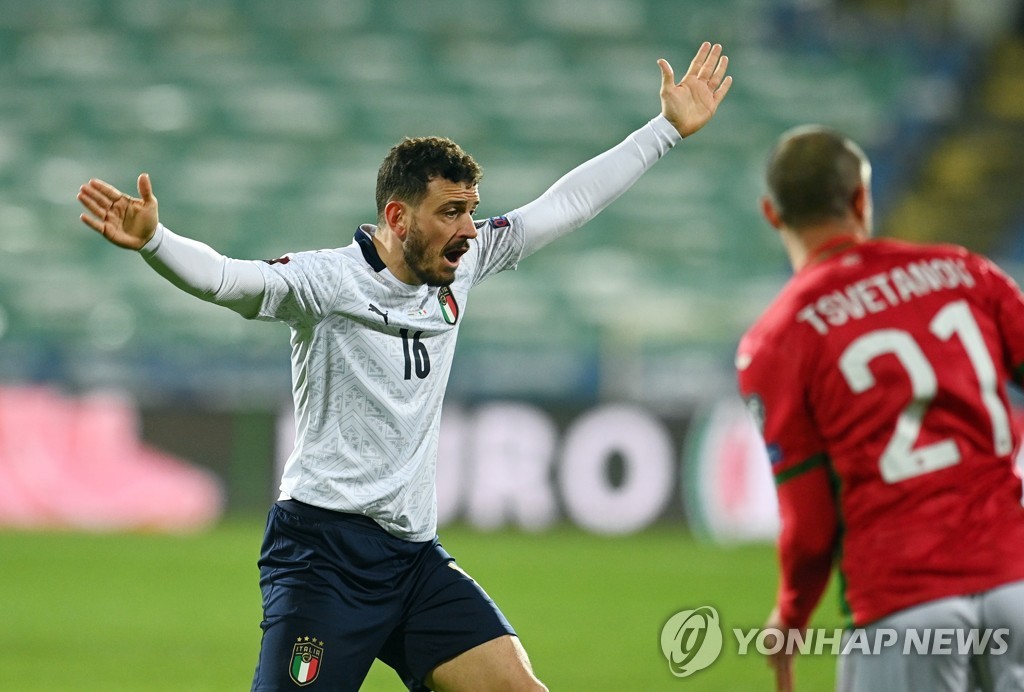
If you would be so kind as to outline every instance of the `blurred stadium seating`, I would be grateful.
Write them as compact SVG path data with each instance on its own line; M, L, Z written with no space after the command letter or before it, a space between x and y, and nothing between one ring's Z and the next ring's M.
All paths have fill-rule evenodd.
M252 324L173 290L140 260L108 246L77 221L76 188L93 175L130 191L139 172L151 172L166 225L236 257L268 258L290 251L348 244L356 224L372 220L375 171L387 148L405 135L444 134L462 143L484 166L481 215L501 214L532 199L574 165L614 143L658 112L656 57L667 56L681 73L699 40L725 43L737 84L717 119L587 227L477 290L464 327L451 393L462 398L500 394L583 401L612 396L673 404L732 390L731 354L736 339L787 276L783 255L757 213L761 163L777 134L798 123L821 121L863 142L875 160L878 202L883 219L920 170L914 166L956 118L961 86L978 64L977 44L940 32L814 2L743 0L439 0L421 4L394 0L0 0L0 382L55 382L83 390L99 385L127 388L143 401L275 402L288 393L287 333L283 327ZM1018 76L1020 48L1005 48Z

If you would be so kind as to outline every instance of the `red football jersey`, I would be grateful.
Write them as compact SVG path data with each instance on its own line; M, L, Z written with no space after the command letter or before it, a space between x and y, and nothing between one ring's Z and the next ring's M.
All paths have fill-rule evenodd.
M809 517L805 507L797 532L811 532L834 523L835 563L841 574L843 605L857 627L897 611L935 598L979 592L1024 577L1024 512L1021 482L1011 462L1016 444L1005 387L1007 379L1020 378L1024 355L1024 298L1016 284L988 260L955 246L925 246L890 240L851 241L847 248L796 273L771 306L741 340L736 361L740 392L761 426L782 503L784 484L823 464L831 476L834 500L820 506L837 509L837 516ZM788 545L780 542L783 588L799 590L805 577L786 551ZM802 606L791 606L790 621L806 621L821 590ZM796 493L785 502L805 503Z

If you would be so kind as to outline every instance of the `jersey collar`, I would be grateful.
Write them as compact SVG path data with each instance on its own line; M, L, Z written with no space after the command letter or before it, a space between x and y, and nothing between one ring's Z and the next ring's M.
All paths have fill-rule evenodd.
M864 239L854 234L843 234L834 237L824 242L809 252L803 266L808 267L825 261L851 248L863 243Z
M359 244L362 254L365 260L376 272L381 272L387 267L380 257L372 238L376 226L369 224L362 224L357 228L354 238L355 242Z

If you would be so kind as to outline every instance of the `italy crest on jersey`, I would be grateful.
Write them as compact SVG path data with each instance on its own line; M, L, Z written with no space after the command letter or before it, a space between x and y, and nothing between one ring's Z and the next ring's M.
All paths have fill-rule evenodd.
M446 286L439 289L437 296L440 304L442 315L446 323L452 325L456 324L458 318L459 310L456 300L449 287Z
M315 681L319 672L323 654L323 641L318 642L315 638L305 637L299 639L293 648L291 664L289 670L290 677L298 686L305 686Z

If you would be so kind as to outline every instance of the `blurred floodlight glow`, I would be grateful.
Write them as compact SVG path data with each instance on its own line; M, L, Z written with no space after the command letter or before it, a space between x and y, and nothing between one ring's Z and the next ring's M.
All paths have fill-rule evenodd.
M171 132L187 129L194 119L193 110L185 91L174 85L162 84L146 88L141 93L137 102L138 117L143 126L150 130L158 132Z
M38 195L52 204L67 205L70 200L74 200L80 186L90 178L90 169L88 165L78 160L56 156L44 160L39 167L37 177Z
M110 351L123 347L132 337L136 330L136 314L132 307L120 300L107 300L96 305L89 313L89 331L92 344L98 349Z
M36 216L30 209L19 206L8 206L0 204L0 217L4 222L0 227L0 253L7 253L15 255L30 252L36 249L40 243L40 225Z

